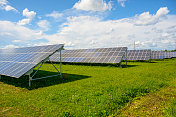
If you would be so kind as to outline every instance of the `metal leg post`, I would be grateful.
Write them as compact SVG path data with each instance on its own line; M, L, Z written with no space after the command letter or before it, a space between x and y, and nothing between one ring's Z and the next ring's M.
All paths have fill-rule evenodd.
M60 76L62 79L62 67L61 69L62 66L61 61L62 63L61 54L61 49L60 51Z
M127 49L126 51L126 68L127 66Z
M32 78L29 74L29 88L31 88L31 84Z
M150 58L149 62L151 62L151 56L152 58L151 54L152 56L152 51L150 51Z

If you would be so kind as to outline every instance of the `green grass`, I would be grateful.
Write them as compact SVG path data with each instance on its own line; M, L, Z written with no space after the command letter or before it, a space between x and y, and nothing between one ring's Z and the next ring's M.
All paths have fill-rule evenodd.
M175 110L174 100L176 99L176 87L164 87L154 92L151 92L144 96L137 97L133 99L133 101L129 103L124 107L121 109L121 113L118 114L119 117L142 117L146 116L151 117L165 117L163 116L170 117L174 117L176 115Z
M176 117L176 98L167 108L165 111L165 115L168 117Z
M151 92L154 92L164 87L169 86L175 86L174 82L176 81L176 59L168 59L164 61L154 61L153 63L141 62L128 62L128 68L121 68L113 66L99 66L77 65L62 65L64 79L52 78L34 81L32 83L32 90L27 90L28 84L28 80L25 76L19 79L15 79L7 77L3 77L0 83L0 116L107 116L116 115L120 113L120 109L137 97L143 96ZM45 64L40 70L38 76L42 75L46 75L56 73L54 69L51 64Z

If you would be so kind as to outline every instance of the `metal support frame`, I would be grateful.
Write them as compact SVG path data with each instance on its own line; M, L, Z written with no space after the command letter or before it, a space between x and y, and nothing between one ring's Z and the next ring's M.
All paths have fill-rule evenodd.
M152 54L152 49L150 52L150 57L149 62L151 62Z
M126 68L127 66L127 49L126 51Z
M121 61L119 64L119 67L121 67Z
M61 53L61 49L60 52L60 75L62 79L62 64Z
M124 56L125 56L126 68L127 66L127 49L124 55L123 55L121 60L119 64L119 67L121 67L121 63Z
M32 69L28 72L25 74L29 76L29 89L31 86L32 81L37 80L38 80L42 79L56 76L60 76L61 79L62 77L62 71L61 66L62 68L61 61L61 49L60 51L60 73L59 71L55 65L51 62L49 58L50 56L41 62L39 67L34 73L31 77L32 72L33 74L33 69ZM59 74L49 76L41 77L33 79L33 78L37 73L42 66L46 61L49 61L57 71ZM37 67L39 65L38 63Z

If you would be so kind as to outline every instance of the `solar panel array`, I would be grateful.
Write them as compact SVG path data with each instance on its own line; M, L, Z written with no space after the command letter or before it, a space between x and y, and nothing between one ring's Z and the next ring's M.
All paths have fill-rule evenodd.
M147 50L128 50L127 53L127 60L150 60L151 58L151 50L149 49L145 49Z
M172 58L171 52L164 52L164 58Z
M105 48L89 49L83 49L67 50L63 50L62 53L62 62L73 62L90 63L120 63L127 50L127 47L116 47L114 48ZM56 62L61 62L59 61L60 59L60 55L59 53L55 53L54 55L50 57L50 60Z
M176 57L176 52L171 52L171 57L174 58Z
M152 51L151 59L163 59L164 57L164 51Z
M58 45L38 46L32 47L19 48L9 49L0 49L0 75L3 75L18 78L27 72L40 63L40 62L48 57L54 53L58 50L62 48L63 46L62 44L58 44Z

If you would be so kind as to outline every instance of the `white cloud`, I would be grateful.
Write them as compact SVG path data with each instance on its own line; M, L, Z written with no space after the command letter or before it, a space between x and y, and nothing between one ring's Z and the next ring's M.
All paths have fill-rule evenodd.
M100 11L103 12L101 11L111 10L112 9L111 2L106 3L106 1L102 0L80 0L72 7L78 9L78 10L93 11Z
M6 0L0 0L0 9L2 9L8 11L13 11L18 12L18 10L17 10L13 7L9 5L8 6L8 1Z
M157 17L161 17L166 15L170 12L169 11L167 7L162 7L157 11L156 15Z
M41 29L46 31L49 30L50 24L47 20L40 20L37 24Z
M21 20L16 24L20 25L24 25L28 24L33 20L31 19L23 19Z
M117 0L119 4L123 7L125 7L125 4L126 0Z
M39 35L37 31L33 30L30 29L23 26L21 26L9 21L0 21L0 39L1 45L0 43L1 48L7 45L12 45L10 44L15 45L12 43L19 44L21 43L23 46L27 43L31 43L29 42L33 40L41 39L41 35Z
M58 19L64 15L61 13L56 12L58 11L54 11L50 14L45 15L48 17L53 17L54 19Z
M11 42L17 43L22 41L20 40L15 40Z
M42 42L32 43L33 45L38 44L42 45L43 44L55 44L64 43L66 49L81 48L109 47L127 46L129 49L133 49L132 43L133 44L135 40L138 44L137 49L156 49L154 50L163 49L175 49L176 40L176 15L168 15L165 8L160 8L155 15L150 15L153 16L159 17L157 21L152 25L148 25L152 23L146 23L143 25L136 25L136 23L139 19L138 17L142 16L142 14L138 16L116 20L108 20L104 21L104 20L97 16L80 16L68 17L66 22L62 24L60 28L57 33L53 34L47 34L42 31L38 32L30 29L23 26L17 25L11 22L7 21L0 21L0 38L1 46L12 45L16 45L14 44L20 43L24 45L31 44L31 40L46 39L48 42ZM43 26L40 22L39 25ZM144 18L145 21L148 18Z
M167 7L163 7L161 8L157 11L156 15L153 15L148 12L145 12L141 14L138 16L136 16L136 23L134 24L139 25L151 25L156 24L159 20L161 18L165 16L169 13L169 11Z
M140 26L135 24L138 19L134 18L128 18L117 20L110 20L104 21L98 17L89 16L85 16L71 17L67 18L67 23L63 23L64 27L59 30L58 33L51 35L44 35L43 38L46 38L49 42L50 43L65 43L66 48L85 48L106 47L126 46L130 49L134 49L133 48L132 44L134 43L134 39L138 44L137 49L174 49L175 47L176 39L175 41L176 36L175 34L176 30L175 25L176 27L176 15L163 15L167 18L160 18L157 23L156 23L152 25L140 25Z
M23 16L28 17L26 18L21 20L16 24L20 25L24 25L28 24L33 20L36 15L36 12L32 11L29 11L26 7L23 11Z
M0 4L5 5L8 3L7 0L0 0Z
M3 48L6 49L13 48L17 48L19 47L14 45L10 44L12 45L7 45Z
M23 11L23 16L27 16L25 17L32 19L35 17L36 13L37 12L31 11L29 11L26 7Z
M6 11L8 11L12 10L18 12L16 9L9 5L8 4L5 8Z

